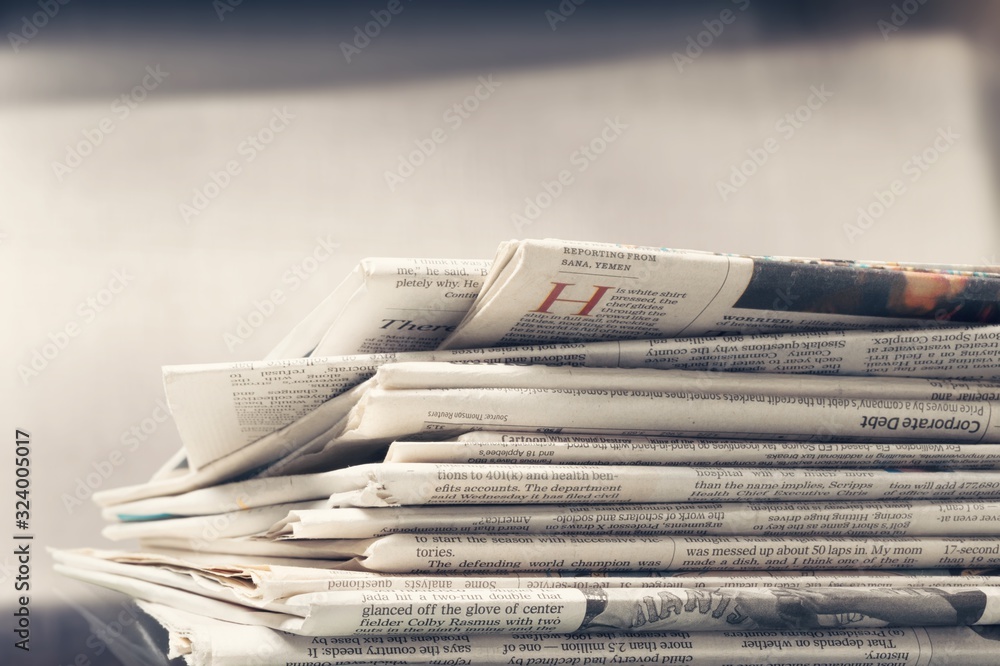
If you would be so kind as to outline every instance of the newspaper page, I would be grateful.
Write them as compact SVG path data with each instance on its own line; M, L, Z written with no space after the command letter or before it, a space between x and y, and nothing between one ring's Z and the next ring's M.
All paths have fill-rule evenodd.
M66 551L52 550L55 562L69 568L106 573L168 587L257 609L308 614L292 609L291 599L302 599L319 592L365 591L372 592L469 591L561 589L625 589L770 588L803 589L822 587L907 588L924 587L1000 587L1000 577L972 572L953 573L949 570L885 571L804 571L742 572L708 571L686 572L629 572L625 575L590 573L431 576L347 571L306 561L314 566L296 566L286 559L214 556L164 551L158 553L80 550Z
M730 535L781 534L858 536L883 534L891 536L946 535L1000 536L1000 501L916 500L889 502L715 502L681 503L514 505L490 505L359 508L327 508L324 501L276 505L209 515L107 524L101 534L112 541L138 538L188 537L193 534L208 538L260 535L299 539L369 538L394 533L491 533L649 535L653 534L704 535Z
M773 392L731 393L716 381L727 381L728 373L705 373L697 384L681 390L628 389L629 371L587 368L565 376L557 388L523 387L391 390L372 383L343 422L343 432L317 460L335 455L336 446L360 440L384 444L418 435L440 439L480 429L550 433L636 435L664 437L787 439L792 441L875 442L972 442L995 443L1000 435L1000 427L992 417L994 402L895 399L889 396L878 398L824 397L824 393L797 394L790 384L786 393L772 383ZM508 367L479 366L483 385L502 378ZM418 376L429 365L438 367L442 364L394 364L392 373L408 372ZM560 368L520 367L523 375L550 375ZM782 377L767 376L769 383ZM831 379L829 391L838 385Z
M273 602L282 602L293 596L320 591L351 590L385 591L532 589L569 588L625 588L629 589L730 587L775 588L849 587L1000 587L1000 578L995 570L984 569L876 570L843 570L699 571L677 572L666 571L630 572L621 575L586 572L546 572L542 573L417 575L348 571L324 561L297 560L222 555L186 551L132 552L82 549L71 551L52 550L53 558L61 564L116 573L199 593L203 588L218 591L226 601L259 608L270 608Z
M992 323L999 322L1000 279L996 274L922 270L908 267L829 260L752 257L559 240L522 240L502 244L480 294L456 330L441 345L447 349L579 341L715 335L721 333L753 333L887 327L905 324L937 328L947 322Z
M566 570L627 571L776 569L781 568L842 569L976 567L995 567L1000 561L1000 537L891 537L887 538L774 536L770 537L706 537L634 536L629 537L554 535L415 535L395 534L358 542L360 563L366 570L402 573L427 573Z
M997 351L1000 347L1000 327L993 325L952 327L946 330L822 331L807 333L764 334L740 336L724 335L710 339L692 338L649 340L642 367L675 368L697 370L727 370L795 373L988 379L996 380L999 376ZM634 342L622 342L629 363L634 363Z
M703 390L690 395L717 398L709 389L730 392L753 392L761 395L739 399L746 403L761 400L762 394L799 394L802 401L809 393L851 395L862 397L884 397L891 389L893 396L944 399L993 396L990 384L911 378L892 378L882 379L858 377L825 378L812 376L680 371L581 369L428 363L398 363L386 367L377 378L384 386L500 386L517 387L550 386L590 389L597 386L607 387L613 378L619 387L648 387L651 391L688 385ZM191 465L179 468L176 473L156 478L148 487L98 493L100 503L125 500L113 498L148 496L177 492L222 480L267 464L293 452L300 456L323 450L344 431L335 427L365 392L362 385L321 405L291 424L233 453L193 469ZM373 451L364 447L357 438L349 437L337 443L338 464L347 464L349 451L356 453L354 461ZM947 419L918 419L912 422L945 425L957 422ZM422 426L417 426L417 430L392 433L392 438L416 434ZM618 433L633 430L641 421L637 421ZM472 425L468 429L491 427L488 423ZM680 431L674 434L693 434L699 431ZM906 437L896 437L887 441L901 441ZM969 407L946 407L952 411ZM912 437L920 440L934 435ZM886 420L889 427L898 422ZM555 423L544 427L562 427ZM551 395L558 400L559 391ZM314 447L307 446L314 441L318 444ZM659 429L648 434L661 434ZM883 404L876 400L871 405Z
M376 373L374 385L385 389L502 387L507 388L625 388L653 390L714 390L722 392L783 395L792 394L869 398L890 397L929 400L979 400L1000 399L1000 385L989 382L953 382L945 380L921 378L811 375L650 369L591 368L539 365L510 364L506 365L429 362L397 362L381 366ZM967 391L961 398L956 384L960 384Z
M934 441L995 443L1000 435L1000 425L990 420L994 403L934 400L895 400L883 394L878 398L824 397L834 393L850 397L852 390L878 392L879 379L858 377L822 378L799 375L696 373L695 384L682 390L634 389L629 383L640 370L445 364L435 363L398 363L381 367L342 424L342 431L324 446L300 449L282 461L280 473L300 473L339 465L339 448L366 443L374 448L418 435L439 440L479 429L552 433L636 435L663 437L728 438L877 443ZM486 388L389 389L384 386L448 385L459 381L464 372L470 386L475 382ZM736 393L733 382L756 380L754 393ZM661 382L669 373L649 371ZM893 382L927 381L897 378Z
M196 469L231 454L292 423L305 418L324 404L372 376L381 365L397 360L453 360L458 361L569 364L581 364L588 358L597 366L612 365L618 357L617 345L610 344L584 354L581 344L516 349L485 350L481 353L455 352L411 352L181 366L165 366L163 372L164 386L168 403L182 441L189 454L189 465Z
M112 504L102 512L105 520L118 520L129 522L161 519L166 517L203 516L247 510L275 505L314 500L326 500L331 494L355 491L367 486L373 464L321 473L257 478L206 487L172 495L159 496Z
M697 339L674 339L568 344L514 348L392 353L164 367L164 390L183 443L197 454L193 466L234 451L308 414L323 402L371 376L379 366L392 361L444 361L478 363L511 363L601 367L683 369L699 371L727 370L850 375L905 376L937 378L939 399L1000 399L1000 387L970 384L953 378L996 380L1000 375L1000 326L984 326L942 331L903 332L837 331Z
M884 502L720 502L576 505L429 506L379 508L292 509L268 531L271 537L300 539L369 538L395 533L554 534L601 534L619 536L641 536L666 534L700 536L772 535L893 536L1000 536L1000 501L916 500ZM163 525L164 534L184 535L178 528ZM133 524L125 524L120 534L136 533L129 530ZM154 526L173 520L139 524Z
M320 637L299 636L261 627L230 623L185 612L164 605L141 601L139 605L169 631L169 657L184 657L188 666L307 666L387 663L450 666L489 664L516 666L583 666L622 663L671 664L695 664L702 666L830 666L836 664L911 666L993 666L1000 630L994 627L910 627L803 630L699 632L673 631L651 632L640 635L613 632L561 635L527 634L487 634Z
M640 632L671 630L711 631L775 629L822 629L852 627L990 625L1000 623L1000 587L864 588L669 588L663 589L587 588L421 591L377 590L342 590L305 593L268 606L268 615L218 598L225 595L203 588L195 592L152 579L166 570L144 570L141 579L113 571L113 562L107 569L78 567L66 562L55 565L60 573L148 600L225 619L249 619L261 625L305 635L387 635L413 633L448 634L520 632L546 634L617 630Z
M837 443L644 437L638 436L577 435L551 435L476 431L459 437L457 441L396 441L389 445L384 462L411 462L493 464L514 464L540 462L559 465L566 464L695 465L728 466L764 465L768 466L862 468L908 467L950 469L1000 469L1000 445L927 443L910 444Z
M326 499L329 507L381 507L441 504L491 505L588 504L744 501L895 500L926 499L983 500L1000 499L1000 472L989 470L949 471L743 467L553 466L543 464L473 465L422 463L374 463L320 473L251 479L176 495L152 498L106 507L104 518L129 522L185 516L204 516L273 505Z
M223 555L197 550L182 551L167 549L134 552L87 549L69 550L49 549L56 563L74 568L107 572L160 584L255 608L281 608L273 604L294 595L329 589L362 589L370 586L375 589L385 586L383 579L399 580L398 589L413 589L399 576L338 570L336 561ZM967 576L916 576L894 575L865 577L878 585L927 587L942 584L957 586L968 584L989 585L992 578L976 574ZM840 585L843 581L835 576L810 577L815 585ZM510 587L518 587L515 577L510 577L511 582ZM860 575L850 579L860 580Z
M247 536L266 532L277 523L284 521L291 510L317 510L325 508L326 501L277 504L255 508L241 509L208 515L148 520L138 520L121 523L110 523L102 529L102 536L112 541L120 541L130 539L171 536L188 537L195 534L204 539Z
M434 536L395 534L373 540L363 551L362 562L366 569L375 571L443 573L448 571L484 572L493 571L597 570L606 571L696 570L707 569L728 570L786 568L842 569L847 568L915 568L993 566L1000 561L1000 539L993 537L899 537L870 539L855 537L687 537L653 536L643 537L501 535L440 535L442 541L434 542Z
M219 484L257 469L263 469L312 442L331 440L340 429L336 426L356 403L361 391L360 386L330 400L295 422L256 441L237 452L223 457L193 471L186 465L179 465L170 473L158 473L147 483L94 492L92 498L98 505L103 506L186 492ZM350 445L338 449L344 456L344 464L350 464ZM367 453L362 445L357 462L364 460Z
M388 573L479 574L561 571L662 571L815 569L995 568L1000 561L1000 537L892 537L780 536L720 537L563 535L429 534L392 534L373 539L295 540L273 541L245 537L223 538L203 542L174 538L141 540L143 549L197 549L201 552L268 557L340 560L338 568Z
M798 469L682 467L605 466L491 465L467 465L384 463L367 466L367 482L359 489L330 494L330 506L378 507L382 506L440 504L518 504L648 502L688 502L730 500L808 500L829 499L852 500L898 498L941 499L1000 499L1000 473L986 470L966 471Z
M489 260L404 258L367 258L268 355L267 359L275 359L342 354L361 354L434 349L464 316L478 292L491 264Z

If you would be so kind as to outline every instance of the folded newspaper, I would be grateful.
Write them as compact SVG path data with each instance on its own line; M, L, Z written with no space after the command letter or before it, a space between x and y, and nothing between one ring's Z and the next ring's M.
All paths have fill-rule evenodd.
M848 664L910 666L994 666L1000 632L993 626L876 628L703 632L672 630L632 635L609 631L578 634L411 634L394 636L362 635L349 637L303 636L259 626L218 620L157 603L140 601L139 606L169 630L169 657L184 657L191 666L263 666L369 664L383 663L424 665L495 664L522 666L647 663L711 666L755 665L764 666L827 666Z
M111 540L139 539L141 551L54 551L59 572L129 594L170 633L170 654L193 664L608 664L993 664L1000 612L1000 268L742 256L578 242L528 240L502 244L494 260L367 259L262 361L163 368L167 397L185 448L146 484L98 492Z
M823 376L770 373L731 373L682 370L556 367L545 365L482 364L398 361L380 366L373 377L317 407L291 424L198 469L162 479L163 492L182 492L278 462L299 471L354 462L381 452L380 446L403 437L453 435L479 429L629 435L808 439L839 441L905 442L909 441L992 442L1000 426L990 415L1000 393L1000 386L986 381L957 381L908 377ZM117 490L96 495L100 503L117 500L132 491Z
M481 291L463 320L441 346L448 349L540 343L768 332L891 327L906 321L912 324L954 322L1000 323L997 301L999 275L954 267L936 267L898 264L773 257L755 257L557 240L522 240L501 244Z
M377 353L435 349L464 316L479 290L490 265L487 260L367 258L267 355L269 359L363 353Z
M203 617L160 604L139 601L141 607L170 631L170 657L184 657L191 666L287 666L291 664L369 664L382 663L427 665L486 664L532 666L631 663L694 664L698 666L731 666L737 664L768 666L814 666L840 664L923 666L994 666L1000 633L992 626L897 628L702 632L670 631L644 633L640 636L609 632L561 635L511 633L501 634L402 635L398 636L310 637Z
M449 589L381 587L346 589L315 589L274 598L247 595L224 577L196 567L149 566L155 559L93 557L87 553L57 553L57 570L67 575L122 591L141 599L195 612L214 605L216 618L234 621L249 615L261 626L308 636L378 634L557 633L618 630L641 632L670 630L713 631L779 629L826 629L852 627L989 625L1000 623L1000 587L987 583L951 585L948 576L928 577L903 586L866 587L863 575L858 586L775 586L704 587L705 579L697 579L699 587L625 587L610 585L579 587ZM919 586L934 580L934 586Z
M965 380L1000 380L1000 326L981 326L930 332L817 331L808 333L649 340L578 343L490 349L388 353L164 367L164 387L175 422L188 451L189 468L199 468L237 451L307 416L328 401L373 375L380 365L403 361L441 361L471 363L504 363L602 367L677 369L697 371L721 371L932 378L939 382L937 395L959 398L999 399L1000 387L975 388Z

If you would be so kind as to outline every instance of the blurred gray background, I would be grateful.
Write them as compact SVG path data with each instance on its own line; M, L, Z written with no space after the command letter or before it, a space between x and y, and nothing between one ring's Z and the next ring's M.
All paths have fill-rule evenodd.
M1 333L9 361L2 385L8 454L0 457L8 500L1 503L0 541L14 543L14 430L31 432L33 650L12 663L116 663L102 633L77 610L111 602L52 574L43 547L112 546L98 535L102 524L88 496L95 490L144 481L178 448L178 438L161 407L160 365L259 359L365 255L490 258L499 241L517 237L552 237L743 253L998 264L997 187L1000 5L988 2L766 2L762 0L662 3L557 0L495 3L266 3L232 0L147 4L42 1L4 3L0 56L0 270L11 315ZM12 547L0 547L0 607L14 604ZM244 340L232 343L240 322L261 306L272 313ZM10 649L10 619L0 622L5 650ZM278 289L281 303L262 305Z

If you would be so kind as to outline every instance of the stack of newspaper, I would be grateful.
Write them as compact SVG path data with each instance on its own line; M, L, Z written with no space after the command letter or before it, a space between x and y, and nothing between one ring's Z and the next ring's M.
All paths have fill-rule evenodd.
M193 664L681 664L995 664L1000 628L1000 370L1000 269L984 266L923 265L744 256L547 240L506 242L493 261L368 259L263 361L164 368L167 399L186 447L147 483L100 493L110 540L140 539L139 552L84 550L55 552L60 572L130 594L170 632L170 650Z

